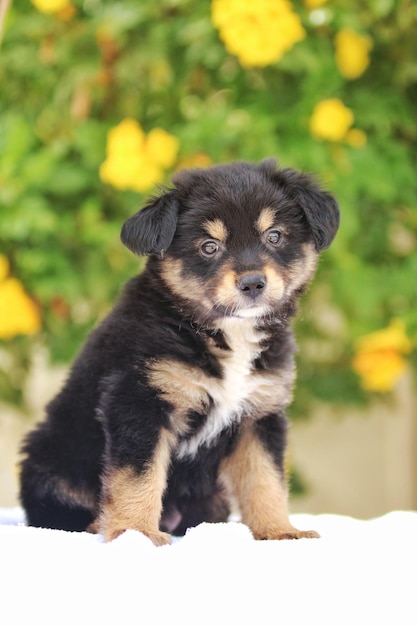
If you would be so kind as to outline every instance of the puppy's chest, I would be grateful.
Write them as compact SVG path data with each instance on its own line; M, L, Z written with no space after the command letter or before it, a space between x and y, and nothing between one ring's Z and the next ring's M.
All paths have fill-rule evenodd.
M264 404L268 405L275 404L277 396L277 373L256 370L255 362L263 350L264 333L239 320L231 320L223 330L226 346L222 348L211 346L211 350L221 367L222 377L216 378L202 375L196 376L190 384L191 389L196 385L206 393L205 411L200 412L201 420L197 419L191 432L182 439L178 451L178 457L194 456L201 445L210 445L223 430L241 420L243 416L259 417L263 411Z
M255 362L262 351L261 342L266 336L262 333L250 327L236 326L224 334L228 349L213 349L222 368L222 377L220 381L214 379L210 387L210 395L214 403L213 413L220 414L236 413L240 411L257 387L261 376L255 369Z

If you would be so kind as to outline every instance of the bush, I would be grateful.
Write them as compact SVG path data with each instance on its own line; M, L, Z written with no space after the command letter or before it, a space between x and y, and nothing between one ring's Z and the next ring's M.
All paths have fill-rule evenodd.
M93 324L109 309L123 281L137 270L138 262L119 243L120 224L178 167L241 159L256 160L275 154L283 165L313 171L340 200L343 224L335 241L322 260L314 285L303 300L297 330L302 356L295 414L307 411L313 397L341 403L362 401L374 392L390 392L406 367L414 367L417 330L417 277L416 138L417 61L415 57L416 5L406 0L339 1L307 0L302 2L223 0L196 3L189 0L84 0L33 0L33 4L17 2L11 5L3 28L0 117L0 335L3 339L0 351L0 388L7 399L18 400L33 346L47 345L53 360L70 361ZM137 165L131 184L114 140L126 124L135 126ZM153 160L161 141L170 157L163 164ZM10 299L10 279L19 282L22 298ZM357 341L377 330L381 331L370 344ZM381 383L376 371L393 372Z

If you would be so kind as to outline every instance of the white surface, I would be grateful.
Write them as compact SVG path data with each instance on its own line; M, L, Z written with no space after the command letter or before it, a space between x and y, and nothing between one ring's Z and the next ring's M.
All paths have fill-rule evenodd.
M133 624L154 625L223 625L286 626L307 624L322 626L394 624L398 626L417 625L417 512L396 511L376 519L365 521L334 515L293 515L292 522L301 529L317 529L322 538L275 542L255 542L246 526L238 523L200 525L169 546L156 548L147 538L135 531L128 531L111 543L105 545L100 536L24 527L22 512L18 509L0 509L0 607L4 625L39 624L43 626L114 624L120 626Z

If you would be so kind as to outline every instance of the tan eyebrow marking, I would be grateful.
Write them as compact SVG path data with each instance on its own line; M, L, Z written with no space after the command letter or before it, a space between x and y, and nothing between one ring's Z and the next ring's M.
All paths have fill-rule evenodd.
M256 222L256 227L258 231L262 234L273 226L275 222L275 214L272 208L263 208Z
M204 222L203 226L210 237L211 237L220 241L225 242L227 238L228 233L227 229L225 225L219 218L212 220L208 220Z
M275 224L275 214L273 210L269 207L265 208L267 209L262 209L261 213L256 221L256 227L261 234L265 232Z

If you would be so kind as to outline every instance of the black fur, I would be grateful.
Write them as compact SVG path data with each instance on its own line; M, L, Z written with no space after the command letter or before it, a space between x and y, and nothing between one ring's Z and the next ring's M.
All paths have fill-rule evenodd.
M122 228L121 237L122 243L138 255L143 255L156 254L163 257L164 252L170 245L174 236L176 228L179 207L178 200L173 193L167 193L160 197L152 200L151 199L150 203L126 221Z
M28 435L23 447L20 496L30 525L73 530L95 529L111 539L128 526L144 531L157 543L165 542L162 534L141 519L147 516L120 495L135 501L135 491L123 477L126 469L137 480L138 495L144 481L153 494L148 503L159 513L159 529L181 534L198 522L227 520L230 509L228 488L231 479L242 492L234 465L248 450L260 445L271 472L282 478L286 436L285 408L292 391L295 347L289 321L296 311L296 300L311 279L318 252L329 246L338 229L339 217L336 201L307 176L288 169L278 170L270 158L257 166L243 162L180 172L173 179L175 185L127 220L120 235L124 244L137 255L150 255L145 271L127 284L116 307L87 340L61 392L47 407L47 419ZM287 524L284 530L259 529L252 513L245 520L258 537L303 536ZM156 477L165 467L159 444L164 436L169 443L170 458L163 490ZM261 232L258 220L265 208L273 212L274 225ZM218 240L206 231L217 227L220 220L226 235ZM266 281L250 291L243 286L260 274ZM208 239L219 248L210 259L203 246ZM128 507L132 522L117 519ZM121 489L114 491L114 478L123 478ZM138 502L150 497L145 489ZM268 390L259 392L265 379Z

